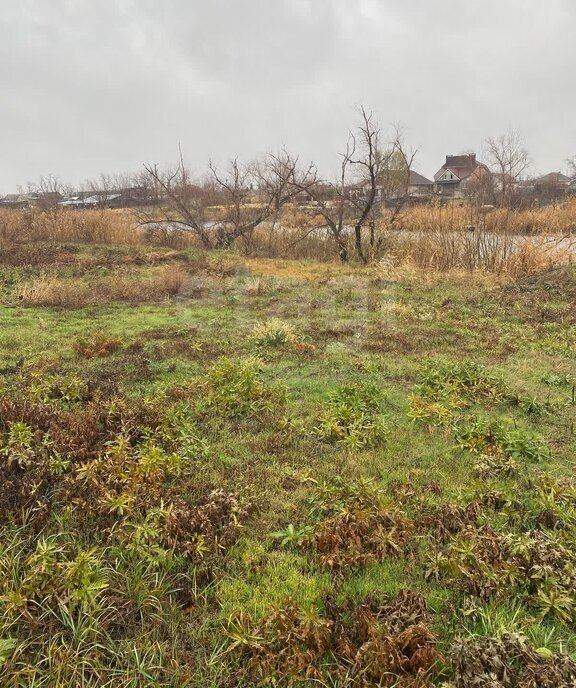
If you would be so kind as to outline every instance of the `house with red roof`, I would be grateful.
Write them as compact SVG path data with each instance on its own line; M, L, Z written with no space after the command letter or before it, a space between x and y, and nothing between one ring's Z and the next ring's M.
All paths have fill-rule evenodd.
M450 198L464 198L470 195L474 187L474 185L491 175L490 171L486 165L476 160L476 154L455 155L447 155L445 163L434 176L434 185L436 193L443 197Z

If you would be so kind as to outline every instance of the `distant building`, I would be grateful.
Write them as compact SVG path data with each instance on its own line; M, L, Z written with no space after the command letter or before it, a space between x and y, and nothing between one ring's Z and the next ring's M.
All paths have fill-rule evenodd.
M15 208L28 208L33 206L36 202L38 198L38 194L32 193L28 193L26 194L8 194L1 199L0 200L0 205L4 207Z
M58 205L64 208L74 209L81 208L125 208L146 205L150 205L155 202L145 187L132 187L134 188L121 189L97 192L78 192L61 200Z
M542 204L550 203L562 200L570 190L572 179L560 172L551 172L526 182L526 190L535 203Z
M441 197L450 198L463 198L468 197L476 184L491 176L490 171L486 165L477 161L475 154L466 154L462 155L446 155L446 161L434 176L434 186L435 190Z
M408 193L409 196L429 196L433 193L434 187L434 182L415 171L411 169L409 178Z
M56 192L31 192L20 194L8 194L0 199L0 206L20 209L36 207L43 209L56 206L63 196Z
M434 182L414 170L410 170L406 180L406 171L400 170L383 173L388 177L376 181L376 201L394 205L400 201L414 204L428 200L433 196ZM359 184L348 186L348 192L351 199L358 200L366 198L370 191L370 181Z
M559 172L551 172L535 179L531 181L535 188L542 187L549 189L553 188L557 190L566 190L570 185L573 180L569 177Z

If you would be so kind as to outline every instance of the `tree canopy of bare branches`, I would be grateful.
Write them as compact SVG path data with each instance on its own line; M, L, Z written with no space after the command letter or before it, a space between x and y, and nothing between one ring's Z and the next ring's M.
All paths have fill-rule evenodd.
M416 152L407 152L404 145L401 129L395 126L391 139L382 145L380 128L373 114L360 107L360 124L355 131L350 133L341 158L338 178L331 182L318 179L306 189L314 204L310 211L320 216L336 242L341 260L345 263L349 258L347 229L354 227L354 252L359 261L366 263L376 244L375 233L376 215L386 201L394 200L394 210L391 215L391 223L397 216L407 198L411 168ZM368 224L370 230L368 246L363 236L363 229Z
M175 223L181 228L194 232L205 248L228 248L240 238L248 240L255 229L265 223L274 222L283 206L290 201L303 189L308 189L316 182L315 166L300 167L298 159L284 149L279 153L269 153L263 158L245 164L234 158L225 169L221 170L211 162L206 177L201 181L194 181L180 153L178 164L171 170L161 171L157 165L145 164L145 170L161 198L162 220Z
M495 190L501 207L510 207L512 199L512 195L517 185L524 177L531 164L530 156L522 141L520 134L511 127L508 132L496 138L488 138L484 145L488 163L492 171L496 176Z

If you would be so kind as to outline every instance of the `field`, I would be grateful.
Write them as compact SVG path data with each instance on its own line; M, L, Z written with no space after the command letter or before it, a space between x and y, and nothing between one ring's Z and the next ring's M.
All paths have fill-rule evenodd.
M566 265L515 278L476 272L431 272L383 263L372 267L243 257L233 254L133 245L118 246L53 242L16 244L0 253L0 663L1 686L227 687L268 685L361 686L572 686L576 678L576 483L574 479L576 400L576 269Z

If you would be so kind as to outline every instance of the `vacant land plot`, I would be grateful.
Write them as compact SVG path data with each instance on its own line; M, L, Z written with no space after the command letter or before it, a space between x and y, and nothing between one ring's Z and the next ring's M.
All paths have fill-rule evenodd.
M299 262L245 261L230 254L50 244L25 247L0 255L0 681L3 686L255 686L259 684L345 686L571 686L576 677L576 484L573 479L576 450L576 270L562 267L513 282L476 274L435 274Z

